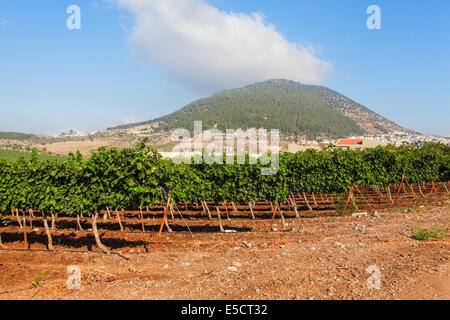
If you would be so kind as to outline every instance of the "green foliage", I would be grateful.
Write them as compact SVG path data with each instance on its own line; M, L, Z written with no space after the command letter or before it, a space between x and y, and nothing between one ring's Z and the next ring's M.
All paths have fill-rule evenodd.
M31 284L31 286L36 288L40 286L40 281L41 277L45 275L45 272L41 272L40 274L36 276Z
M346 209L346 205L348 200L348 195L346 194L335 194L333 196L335 203L334 202L336 212L340 215L342 216L346 215L350 215L358 210L358 208L356 202L354 198L349 201ZM345 213L344 211L345 208Z
M433 227L432 230L423 229L416 226L416 228L411 230L413 234L412 238L421 241L427 241L432 238L435 239L443 239L448 237L445 227Z
M198 203L202 201L245 203L264 200L284 202L289 191L323 193L347 194L353 183L384 186L401 181L402 174L406 172L408 182L433 181L437 175L439 181L450 181L450 147L441 145L426 145L420 148L407 146L369 149L361 151L324 150L320 151L310 150L293 154L280 154L277 173L273 175L261 175L261 169L267 166L260 160L250 165L248 155L244 164L175 164L169 159L164 159L144 141L131 148L120 149L102 147L89 158L85 160L80 153L71 153L65 162L53 159L40 160L37 151L33 152L29 160L22 157L15 161L0 160L0 211L5 213L13 209L37 209L47 213L57 212L63 215L75 215L79 213L90 213L109 207L120 209L136 209L140 206L149 206L166 203L168 194L178 203L183 202ZM350 202L348 213L352 210L353 202Z

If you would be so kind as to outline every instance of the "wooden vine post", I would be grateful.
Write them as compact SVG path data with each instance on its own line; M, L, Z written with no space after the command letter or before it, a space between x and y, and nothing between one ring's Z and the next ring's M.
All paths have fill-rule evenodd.
M169 194L166 206L165 207L163 218L163 220L160 226L159 233L158 232L158 237L159 239L161 235L163 230L163 227L166 221L167 217L167 213L169 206L171 198L171 195Z
M115 210L116 214L116 217L118 221L120 228L122 232L124 231L123 224L122 226L120 215L117 209Z
M271 232L274 218L275 218L276 213L278 209L279 205L278 201L277 200L273 213L271 220L271 221L268 232Z
M174 212L174 206L172 200L169 206L171 217L173 221L175 219Z
M446 191L446 193L449 193L449 191L446 185L446 182L444 182L443 185Z
M227 206L227 204L225 201L223 204L226 212L227 220L230 220L229 214Z
M201 216L204 216L206 212L206 209L204 205L203 201L201 201L202 209Z
M212 220L212 216L209 208L206 202L207 201L203 201L203 203L207 211L209 220Z
M48 241L48 250L54 250L53 244L52 242L52 238L48 224L47 215L46 213L43 213L43 222L45 229Z
M216 209L218 217L220 232L225 233L224 226L223 228L222 222L219 206L216 206Z
M420 186L420 183L417 183L417 184L419 191L423 198L425 198L425 195L424 195Z
M433 193L435 188L435 184L438 177L440 166L437 167L437 172L433 182L432 187L430 194L430 197Z
M27 237L27 233L26 218L25 212L23 212L23 230L24 236L25 248L29 249L29 246Z
M403 186L405 178L405 174L403 174L400 186L396 195L395 204L398 200L398 198Z
M281 218L282 223L282 227L284 231L285 230L286 224L285 218L281 208L281 206L280 204L279 210Z
M300 218L297 207L296 203L293 196L292 192L290 192L289 199L294 210L296 218Z
M305 193L303 190L303 196L306 204L310 212L314 211L313 210L309 203Z
M386 190L387 194L387 198L393 203L394 203L394 199L393 201L390 190L390 185L387 186L387 192Z
M312 193L312 197L314 202L314 206L318 207L316 206L318 206L314 193Z
M407 182L406 181L406 185L409 187L415 198L417 198L417 195L414 190L412 186Z
M19 225L21 229L23 228L19 213L18 209L15 209L16 215L15 215L18 221Z
M252 202L251 201L248 203L252 219L255 220L255 216L253 210Z
M107 208L107 215L109 220L111 220L110 209L107 205L106 210Z
M142 228L142 232L145 232L145 228L143 215L142 206L139 206L140 212L141 224Z
M77 214L77 226L80 231L84 230L83 229L81 223L80 216L81 215Z
M32 231L33 227L33 217L34 219L33 210L31 209L29 209L30 219L30 228Z
M168 223L168 217L167 215L165 221L165 225L166 227L168 232L171 233L172 233L172 229L170 227ZM169 210L169 209L165 209L168 210ZM170 204L169 207L170 208ZM172 204L172 201L171 202Z
M55 214L51 213L52 218L52 222L51 229L54 230L55 230L56 218L58 214Z
M344 217L347 208L353 195L353 191L355 187L356 183L354 183L350 191L349 196L348 198L342 214Z
M92 229L96 243L99 248L100 249L104 251L109 251L109 249L105 246L101 242L97 227L97 221L99 214L98 210L97 212L96 210L94 216L92 223Z

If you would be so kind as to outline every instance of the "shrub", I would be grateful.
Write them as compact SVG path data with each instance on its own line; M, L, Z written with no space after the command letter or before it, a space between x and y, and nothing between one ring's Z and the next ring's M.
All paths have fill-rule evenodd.
M448 235L445 229L445 227L434 227L430 230L419 228L417 225L416 228L412 230L413 235L412 238L421 241L427 241L431 238L436 239L443 239L448 237Z

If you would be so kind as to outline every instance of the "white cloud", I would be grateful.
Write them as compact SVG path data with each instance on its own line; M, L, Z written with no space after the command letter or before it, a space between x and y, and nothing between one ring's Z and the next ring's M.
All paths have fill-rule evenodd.
M260 13L247 14L222 12L203 0L116 0L121 8L125 8L135 14L136 18L131 34L131 39L135 56L159 66L172 78L190 88L203 93L215 91L221 89L237 87L259 81L275 78L284 78L305 83L321 83L332 64L315 57L312 47L304 47L289 42L270 24L266 22Z
M3 19L1 20L0 21L0 26L5 26L9 24L10 23L9 20Z
M134 116L122 116L124 117L119 117L118 119L121 123L122 124L127 124L134 123L138 122Z

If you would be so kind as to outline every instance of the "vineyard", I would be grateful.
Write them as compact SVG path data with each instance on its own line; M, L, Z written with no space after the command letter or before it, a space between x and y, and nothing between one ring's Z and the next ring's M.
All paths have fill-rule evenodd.
M280 154L277 173L270 176L261 175L264 163L227 165L215 164L175 164L141 142L131 149L101 148L85 160L79 153L71 154L64 162L56 159L40 160L34 152L30 159L21 158L15 162L0 160L0 207L2 214L0 233L3 239L2 247L23 237L26 247L30 248L31 243L46 241L48 249L52 250L54 241L69 243L82 240L90 246L95 243L103 252L121 246L109 238L120 239L123 234L138 234L147 236L136 243L147 248L149 238L156 242L162 232L220 232L279 231L273 227L274 220L281 221L282 229L288 229L288 220L305 217L345 215L363 211L369 212L381 209L440 204L447 201L450 176L450 147L442 145L429 144L422 146L380 147L363 151L313 150L295 154ZM104 234L108 235L107 241L101 240ZM82 244L71 243L76 247Z
M26 158L26 159L30 159L32 154L32 152L17 150L0 148L0 159L3 159L9 161L14 161L18 160L22 156ZM51 155L47 153L39 153L38 158L44 161L48 159L54 159L65 160L65 157L57 155Z

